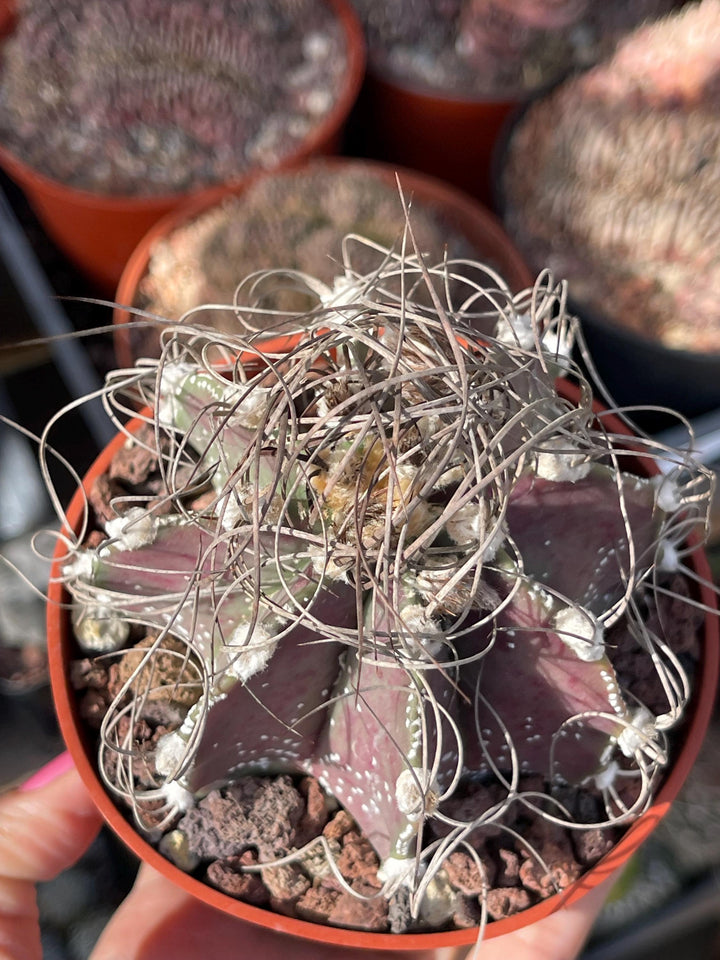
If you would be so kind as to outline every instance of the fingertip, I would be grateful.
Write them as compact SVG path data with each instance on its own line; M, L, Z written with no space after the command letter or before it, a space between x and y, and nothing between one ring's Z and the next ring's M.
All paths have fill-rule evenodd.
M30 776L18 789L22 792L26 792L41 788L50 783L74 767L74 762L69 752L65 751L55 757Z

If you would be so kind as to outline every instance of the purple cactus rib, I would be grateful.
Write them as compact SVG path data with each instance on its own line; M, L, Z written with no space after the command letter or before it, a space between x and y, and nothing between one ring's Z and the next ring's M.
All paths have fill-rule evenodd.
M591 662L584 661L550 628L546 596L541 590L522 588L517 591L511 602L496 618L497 634L491 650L481 658L463 668L461 684L472 702L460 701L461 728L465 731L465 763L469 770L487 770L489 765L480 740L471 731L479 729L486 752L502 771L511 770L510 755L501 724L506 727L516 751L521 772L557 776L576 784L599 770L601 756L611 738L622 731L622 722L595 717L563 727L569 718L587 711L623 716L625 710L612 667L607 657ZM490 629L484 626L464 637L457 644L459 655L464 658L488 647ZM501 723L481 700L477 706L476 727L475 686L490 701ZM553 737L564 728L564 732L557 738L552 752Z
M175 524L161 525L153 542L133 549L123 549L99 553L92 582L106 590L125 594L142 593L143 597L183 593L191 580L200 581L212 578L226 578L228 551L227 543L221 542L211 550L218 533L214 526L197 524Z
M321 729L327 722L327 703L339 670L339 659L344 647L340 641L330 639L307 624L297 623L280 641L266 668L243 683L239 682L210 709L192 773L192 788L198 789L235 777L258 771L297 772L306 769L307 759L313 755ZM334 584L323 589L311 605L309 614L333 627L352 629L356 623L355 591L346 584Z
M525 571L529 576L599 615L622 595L630 566L629 557L628 532L621 510L620 497L615 477L608 471L595 467L587 477L574 481L552 481L530 476L522 477L510 495L507 513L508 529L523 559ZM652 561L651 547L657 537L662 514L654 509L655 495L653 486L631 475L622 475L622 492L635 554L636 569L644 570Z
M412 855L414 839L419 823L418 819L410 817L399 808L396 796L396 784L399 776L410 766L424 767L422 714L426 722L425 744L428 765L432 763L438 742L437 725L413 674L398 668L394 660L386 657L361 662L354 651L348 653L345 669L336 690L338 697L330 711L330 721L324 730L310 770L348 810L383 861L392 855L403 856ZM451 688L442 669L432 669L427 676L433 692L438 699L448 701ZM455 751L447 751L445 767L438 771L438 780L442 783L453 770Z
M293 604L298 613L314 605L316 596L333 598L336 594L318 585L304 541L291 535L259 531L254 534L239 529L231 538L216 543L214 528L194 524L185 526L161 526L154 542L129 550L120 550L97 557L93 583L113 598L113 609L118 613L136 617L146 624L169 629L189 642L209 666L212 679L225 669L240 649L232 640L233 630L252 620L274 618L276 609L287 609ZM355 617L354 589L342 596ZM258 570L245 565L257 557L262 562Z

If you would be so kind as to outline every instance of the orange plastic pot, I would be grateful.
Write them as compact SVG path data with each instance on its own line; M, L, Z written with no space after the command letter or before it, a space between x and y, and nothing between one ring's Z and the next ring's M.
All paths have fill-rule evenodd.
M72 636L66 594L59 580L64 558L63 543L59 541L51 573L47 619L50 675L54 700L63 737L80 774L101 814L118 837L141 859L193 897L240 920L285 934L320 943L374 950L415 950L458 947L477 942L478 929L412 934L373 933L321 925L275 913L232 898L181 871L142 838L106 792L98 775L90 737L80 718L75 693L70 680L70 662L77 654ZM701 655L687 718L676 740L673 761L650 808L637 819L612 850L596 866L563 891L509 918L490 923L485 930L486 939L517 931L579 900L625 864L666 815L694 764L713 713L717 685L720 654L719 622L714 591L701 582L711 580L708 562L694 533L688 542L696 548L690 562L699 579L696 598L708 607L701 639ZM96 478L106 470L113 456L127 441L122 433L109 444L90 469L82 484L87 492ZM67 528L78 531L81 526L85 501L82 489L75 494L67 512ZM599 417L608 430L631 436L623 423L597 406ZM572 400L578 393L572 386L561 386L561 394ZM281 350L283 344L277 341L266 349ZM135 420L129 426L130 431L137 429L143 421Z
M112 295L128 258L139 240L156 221L191 197L200 197L209 202L223 192L223 185L210 186L196 191L147 196L118 196L98 194L68 186L37 172L0 144L0 166L21 189L47 233L70 260L105 294ZM361 86L365 68L365 48L362 28L348 0L325 0L333 9L343 28L347 52L347 68L333 108L298 147L282 160L281 167L309 156L336 152L339 148L344 127ZM6 0L6 16L0 6L0 37L9 32L14 21L12 0ZM248 177L240 177L236 183L242 183Z
M339 157L326 157L291 166L300 174L307 169L326 169L330 172L346 169L366 170L394 189L399 181L406 199L414 198L424 208L436 213L449 229L465 237L474 249L477 259L491 264L504 278L514 293L533 285L534 278L521 255L495 215L473 198L438 179L413 170L379 162ZM207 211L222 199L217 197L197 197L162 218L145 234L131 254L124 269L115 294L116 307L113 313L115 354L119 365L125 367L133 365L137 358L133 350L128 324L133 318L126 308L135 304L139 284L146 274L154 244ZM223 196L243 194L249 183L223 191ZM273 177L272 171L258 177Z
M462 189L492 208L493 198L491 168L494 147L508 115L517 108L519 101L514 97L477 99L444 94L397 80L368 69L353 120L357 125L355 135L364 152L383 161L401 164L440 178Z

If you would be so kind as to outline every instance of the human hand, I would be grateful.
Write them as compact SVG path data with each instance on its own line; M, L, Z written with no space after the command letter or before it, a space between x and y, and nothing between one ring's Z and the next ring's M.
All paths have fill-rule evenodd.
M488 940L476 951L461 949L406 953L357 951L349 948L319 945L250 925L199 902L145 864L140 870L133 889L111 919L92 953L91 960L197 960L202 957L242 958L255 955L266 960L328 960L400 960L508 960L575 960L611 887L612 878L573 905L512 934ZM101 819L67 754L63 754L20 789L0 796L0 960L41 960L40 933L33 884L52 878L80 858L100 829Z

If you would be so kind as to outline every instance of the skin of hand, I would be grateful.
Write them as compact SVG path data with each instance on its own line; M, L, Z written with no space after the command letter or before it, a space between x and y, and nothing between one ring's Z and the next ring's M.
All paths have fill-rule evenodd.
M371 952L318 944L293 938L248 924L198 902L148 866L141 866L134 886L105 929L91 954L91 960L197 960L208 955L238 960L255 956L272 960L363 960L508 960L576 960L610 889L613 877L573 905L515 933L487 940L480 947L418 952ZM52 879L79 859L100 830L101 820L67 753L62 755L18 790L10 790L0 797L0 960L42 960L35 883Z

